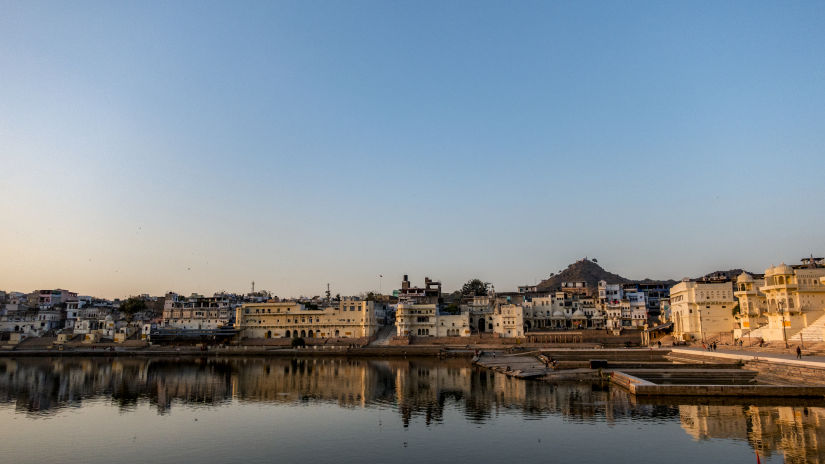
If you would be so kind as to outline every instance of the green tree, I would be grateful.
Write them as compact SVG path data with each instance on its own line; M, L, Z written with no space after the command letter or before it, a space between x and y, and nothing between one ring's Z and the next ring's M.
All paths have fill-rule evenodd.
M464 284L462 288L461 293L463 297L478 296L483 296L487 295L489 284L481 281L481 280L476 278L471 280Z
M141 312L145 311L147 308L145 301L143 299L136 297L130 297L121 303L119 309L120 312L125 315L127 320L131 321L135 314Z

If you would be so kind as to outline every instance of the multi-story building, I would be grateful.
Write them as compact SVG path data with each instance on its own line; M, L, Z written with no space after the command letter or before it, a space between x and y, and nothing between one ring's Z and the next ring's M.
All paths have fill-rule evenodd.
M734 295L739 302L739 314L734 317L737 323L734 329L734 338L740 338L751 333L760 327L767 325L767 301L764 294L761 289L765 284L764 275L753 275L743 272L737 279L734 285L735 290Z
M205 297L198 295L193 295L187 298L173 293L168 293L164 301L162 327L185 329L211 330L230 325L234 315L234 309L229 298L225 295L221 294L210 297Z
M407 275L404 274L401 287L398 296L399 302L406 303L416 303L421 304L434 303L438 303L441 296L441 282L431 280L429 277L425 277L425 287L412 287Z
M518 293L524 294L537 293L538 291L538 286L536 285L525 285L521 286L517 286L519 287L517 289Z
M669 287L666 283L648 280L623 285L624 292L640 292L644 294L646 304L647 308L645 317L648 319L658 319L660 314L660 299L669 297Z
M561 291L565 293L580 295L591 296L592 294L592 289L586 281L578 281L574 282L561 282Z
M437 336L438 318L439 317L437 304L433 303L422 304L406 303L399 303L396 310L396 333L398 337L409 336ZM469 328L469 317L466 322Z
M492 321L495 333L504 338L516 338L524 336L524 315L525 311L522 305L507 304L509 305L497 305L494 313L492 317Z
M740 303L740 314L739 335L743 337L760 338L766 341L812 342L825 340L825 285L820 281L825 275L825 262L820 258L804 259L802 264L793 266L782 264L766 269L763 279L755 279L748 281L748 275L743 275L736 281L740 287L737 293ZM747 317L744 313L747 306Z
M374 336L379 328L376 318L374 302L354 299L343 299L335 306L331 306L320 309L308 309L303 304L289 301L258 303L245 303L236 310L235 322L242 338L292 338L296 337L321 338L361 338Z
M623 313L623 319L622 323L623 327L634 327L639 328L644 326L648 318L648 310L645 292L638 291L626 292L625 293L625 299L628 303L629 311Z
M713 339L726 336L731 336L734 327L733 310L736 303L734 297L732 284L729 280L718 279L714 280L685 280L671 287L670 292L671 318L674 324L673 335L681 341Z
M61 289L55 289L53 290L41 290L34 292L37 296L37 307L42 308L50 308L56 305L70 301L77 301L77 293Z

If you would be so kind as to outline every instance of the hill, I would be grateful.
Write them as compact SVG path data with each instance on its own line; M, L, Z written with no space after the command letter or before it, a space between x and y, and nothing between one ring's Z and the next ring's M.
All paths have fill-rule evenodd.
M758 273L754 273L746 270L737 268L724 271L717 271L709 273L699 278L700 279L711 279L726 278L735 281L738 276L745 272L751 275L759 275Z
M610 284L643 283L664 283L670 286L674 285L677 281L669 280L655 280L646 278L642 280L632 280L605 270L593 260L585 258L571 264L564 270L544 280L538 284L539 291L552 291L560 288L562 282L579 282L583 281L593 288L597 287L599 281L603 280Z
M540 291L551 291L560 289L562 282L578 282L583 281L595 288L600 280L604 280L609 283L629 283L630 280L619 275L608 272L595 262L585 258L571 264L564 270L540 282L537 286Z

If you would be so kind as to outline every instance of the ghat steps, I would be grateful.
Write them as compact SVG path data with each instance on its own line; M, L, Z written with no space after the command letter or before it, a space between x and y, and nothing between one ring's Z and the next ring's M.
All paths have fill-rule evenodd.
M806 327L798 333L788 338L789 341L800 342L820 342L825 341L825 314Z

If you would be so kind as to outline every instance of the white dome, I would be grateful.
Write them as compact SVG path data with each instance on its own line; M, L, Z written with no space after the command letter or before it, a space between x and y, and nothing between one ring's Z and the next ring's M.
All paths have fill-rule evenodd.
M744 272L738 276L737 281L738 283L742 283L753 282L754 278L746 272Z
M774 274L783 275L791 275L794 273L793 269L789 266L783 263L780 264L780 265L775 268L774 269Z

